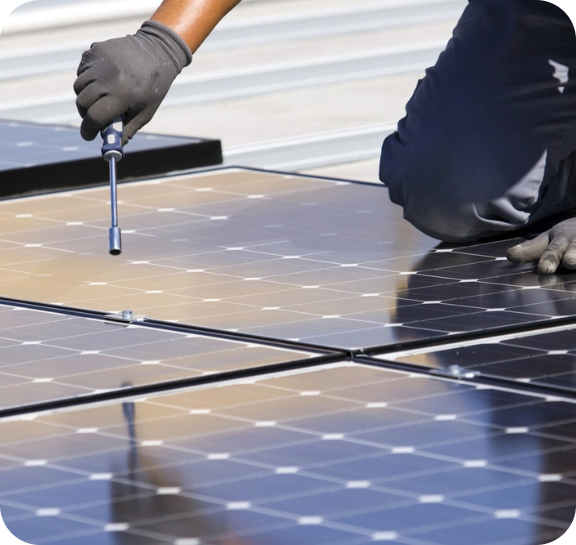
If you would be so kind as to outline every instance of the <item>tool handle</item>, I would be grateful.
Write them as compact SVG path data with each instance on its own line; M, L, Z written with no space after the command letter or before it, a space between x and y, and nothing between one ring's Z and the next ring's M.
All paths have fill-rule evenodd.
M109 161L113 156L118 162L124 157L124 153L122 143L124 120L124 116L113 119L115 120L103 130L102 129L101 135L103 139L102 154L105 160Z

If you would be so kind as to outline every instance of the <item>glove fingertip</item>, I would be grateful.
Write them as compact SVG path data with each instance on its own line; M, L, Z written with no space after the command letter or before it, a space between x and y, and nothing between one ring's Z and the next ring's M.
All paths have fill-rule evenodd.
M134 136L136 131L134 131L133 127L130 125L125 125L122 139L121 144L122 142L122 146L126 146L132 139Z
M508 249L506 253L506 258L510 261L514 263L520 263L522 262L524 253L522 248L521 245L517 245Z
M96 137L98 134L98 132L94 133L92 131L88 131L81 127L80 133L82 138L86 141L93 141Z
M122 141L123 145L129 142L142 128L145 125L149 122L152 117L148 115L143 112L139 115L135 117L128 117L126 121L125 121L123 137Z
M539 265L538 268L538 273L546 275L555 273L557 269L558 268L549 263L545 263L547 264Z
M556 272L559 264L556 259L552 259L549 257L545 257L547 258L541 259L538 265L538 273L543 274L552 274Z
M567 268L568 269L572 270L576 269L576 255L571 255L565 254L565 255L562 261L563 266Z

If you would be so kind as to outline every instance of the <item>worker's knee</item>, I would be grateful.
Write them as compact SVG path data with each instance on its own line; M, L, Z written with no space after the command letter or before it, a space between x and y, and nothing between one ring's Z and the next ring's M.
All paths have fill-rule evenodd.
M389 176L386 166L381 164L381 179L388 187L391 201L401 206L404 210L404 218L422 232L434 238L449 242L468 242L480 238L481 234L485 229L470 203L466 199L458 185L445 178L439 183L435 183L426 173L426 166L411 172L407 172L401 177Z
M445 146L445 150L433 146L409 145L394 134L384 142L380 170L381 180L388 186L391 200L403 207L405 218L421 231L430 236L444 241L457 243L474 241L484 237L497 235L517 229L529 222L530 214L537 202L546 159L545 155L524 179L511 185L504 179L502 173L478 161L479 150L471 154Z

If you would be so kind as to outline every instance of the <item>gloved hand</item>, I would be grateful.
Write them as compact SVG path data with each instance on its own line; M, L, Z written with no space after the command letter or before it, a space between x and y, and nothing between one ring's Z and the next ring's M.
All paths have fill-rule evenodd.
M180 36L162 23L152 20L145 22L136 34L93 44L90 49L83 54L74 88L77 95L77 108L83 120L81 127L81 135L86 140L93 140L103 128L110 124L115 117L125 115L124 137L122 142L123 146L147 123L151 120L178 74L192 62L192 54L188 46Z
M539 260L538 269L539 274L554 274L560 264L569 269L576 269L576 218L571 218L560 223L548 231L543 233L534 239L520 244L511 248L507 251L507 258L514 263L524 263Z

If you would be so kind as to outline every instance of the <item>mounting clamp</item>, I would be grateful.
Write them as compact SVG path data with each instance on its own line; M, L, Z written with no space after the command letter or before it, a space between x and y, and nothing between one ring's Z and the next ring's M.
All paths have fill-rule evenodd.
M480 373L472 371L465 369L458 365L452 365L448 367L440 369L435 369L429 372L432 375L439 376L448 378L459 379L472 379L478 376Z
M143 322L149 319L149 316L143 315L138 315L134 314L131 310L125 310L119 313L109 314L105 316L106 321L111 322L119 322L124 324L128 324L134 322Z

